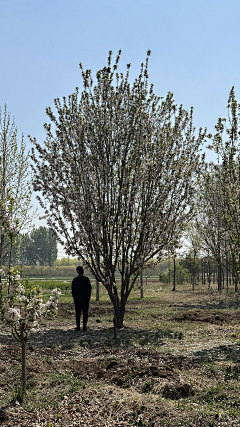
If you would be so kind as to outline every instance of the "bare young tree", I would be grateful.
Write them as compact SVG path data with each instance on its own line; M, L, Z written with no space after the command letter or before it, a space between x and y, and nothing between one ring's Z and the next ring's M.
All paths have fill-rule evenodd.
M52 124L44 124L48 135L43 147L34 138L30 138L35 147L32 151L33 169L35 174L34 189L42 194L37 196L41 205L45 210L49 227L54 230L60 243L64 245L67 254L79 257L91 271L97 281L103 283L114 306L118 327L122 326L124 317L126 302L140 273L142 266L171 243L177 231L183 229L186 223L192 217L194 185L201 161L199 148L205 136L205 131L200 130L196 137L192 121L193 110L185 111L181 104L178 109L170 92L163 101L153 93L153 86L148 84L148 59L151 52L148 51L146 62L142 64L139 76L130 85L129 78L130 63L125 74L119 73L118 67L121 51L117 55L116 61L112 65L112 53L110 50L107 65L97 72L95 86L91 70L84 71L81 63L84 90L79 94L79 88L61 103L59 99L55 100L56 115L50 107L45 110ZM116 285L115 275L119 268L121 275L121 286L119 291Z

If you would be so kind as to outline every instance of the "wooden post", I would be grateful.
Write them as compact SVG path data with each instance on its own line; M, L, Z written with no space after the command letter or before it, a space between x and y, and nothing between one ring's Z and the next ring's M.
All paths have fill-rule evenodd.
M96 279L96 301L99 301L99 283Z

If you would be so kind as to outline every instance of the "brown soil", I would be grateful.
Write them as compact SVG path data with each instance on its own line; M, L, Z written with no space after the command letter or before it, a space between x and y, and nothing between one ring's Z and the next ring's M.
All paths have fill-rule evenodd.
M27 393L22 402L16 390L21 371L21 349L11 336L7 327L1 323L0 340L0 425L6 427L66 427L77 426L81 427L142 426L157 427L170 426L240 426L240 417L234 412L232 416L227 406L220 410L221 406L215 406L214 399L211 408L207 406L211 398L210 389L226 383L230 409L238 406L237 390L232 381L238 381L238 366L233 357L238 357L239 350L238 346L240 311L235 308L236 303L234 298L226 300L223 310L220 298L215 301L207 296L204 309L200 308L202 295L189 295L187 304L190 304L191 297L195 299L188 311L186 303L176 302L177 294L170 294L171 299L157 300L129 301L126 310L126 326L118 332L118 339L114 341L111 319L113 312L111 303L101 301L90 304L89 317L89 328L85 334L74 331L74 307L72 303L60 303L58 317L45 320L40 331L29 338L27 350ZM209 372L203 364L203 359L206 355L211 356L215 363ZM215 366L220 367L226 362L228 371L215 371ZM207 327L207 338L201 339L202 327ZM196 334L196 348L191 350L190 345ZM223 336L232 342L222 346ZM180 354L185 347L185 354Z
M34 385L40 381L41 376L52 378L48 385L52 392L59 387L64 390L63 378L72 376L79 379L87 384L94 382L95 390L88 386L81 391L74 394L66 390L66 396L56 404L61 417L56 420L56 412L53 408L35 410L30 412L14 401L0 411L1 426L48 426L47 421L53 426L83 426L126 425L137 417L138 421L149 423L132 425L142 425L159 426L161 417L167 412L159 408L157 402L150 403L148 398L143 400L142 393L148 393L154 389L156 394L174 399L187 397L193 394L192 388L189 384L181 383L178 370L189 369L192 365L191 359L142 349L131 351L124 351L119 349L103 350L88 350L77 355L74 351L63 351L59 352L54 349L29 347L28 349L27 365L28 381ZM12 345L0 347L0 372L7 376L14 369L20 369L19 352L19 347ZM127 398L129 396L129 405L119 405L117 416L112 411L116 410L116 401ZM9 386L7 382L1 385L2 392L7 393ZM114 404L108 400L108 393L115 396ZM84 422L77 419L83 412L85 413ZM95 414L93 425L89 419ZM133 396L138 397L134 404ZM110 424L101 424L105 421ZM70 358L75 356L74 361ZM98 403L102 402L100 408ZM107 406L111 404L111 409ZM140 402L145 401L144 405Z

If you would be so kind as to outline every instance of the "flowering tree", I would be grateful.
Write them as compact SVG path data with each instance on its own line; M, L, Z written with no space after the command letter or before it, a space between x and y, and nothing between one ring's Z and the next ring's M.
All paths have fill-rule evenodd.
M29 153L25 152L26 145L22 136L21 144L18 147L17 138L17 128L8 111L6 104L3 113L3 115L0 107L0 269L4 259L8 261L9 266L11 266L14 251L17 247L21 236L19 232L30 224L31 218L29 215L29 210L31 207L31 200L32 188L29 167ZM0 299L1 297L1 275L0 277Z
M192 109L188 113L181 105L178 109L170 92L163 101L153 93L153 85L148 85L148 64L149 50L145 64L142 64L139 76L131 85L129 81L129 71L131 64L127 64L126 75L117 71L121 50L112 66L112 54L110 50L107 66L97 72L95 86L90 69L85 71L80 63L84 88L80 96L78 89L61 103L59 99L55 100L57 115L49 108L45 111L53 124L44 124L48 135L44 146L40 146L34 138L30 138L35 146L32 151L33 169L35 173L33 190L41 192L42 196L37 195L41 205L45 210L48 224L55 232L60 243L64 245L67 254L77 256L90 269L96 280L103 283L114 306L119 328L122 326L126 302L143 265L170 244L175 235L183 229L187 221L191 218L193 206L194 183L200 164L199 148L205 134L201 129L197 138L192 122ZM119 270L121 275L121 288L119 292L115 284L115 275Z
M212 149L218 154L218 163L209 165L208 169L204 175L202 183L200 187L201 199L201 209L200 220L198 223L198 228L204 243L204 249L214 257L218 265L218 289L221 290L222 275L224 266L228 272L230 266L235 282L235 291L238 290L238 284L240 277L240 153L240 129L239 125L240 109L240 104L236 101L234 88L232 88L229 95L228 104L228 121L224 118L219 118L217 125L215 127L216 131L214 135L210 135L212 142L208 147Z
M14 218L12 214L14 208L15 200L11 197L7 197L0 200L0 222L1 238L2 246L4 241L3 237L5 236L10 240L10 245L4 245L5 255L6 255L8 249L9 261L9 269L10 269L12 257L12 248L16 240L19 229L19 222L18 218ZM2 279L3 271L1 267L1 255L0 257L0 303L1 305L2 293ZM3 246L0 247L3 249Z
M9 287L9 291L6 297L2 297L2 303L0 307L2 318L10 327L13 335L21 344L22 348L22 380L23 390L26 386L26 343L30 333L38 331L42 317L50 314L54 316L57 312L57 305L60 292L57 288L52 291L53 294L45 304L44 303L38 287L35 287L25 279L21 279L19 272L16 268L11 268L8 275Z
M218 290L221 291L221 276L227 242L226 235L226 230L223 222L224 196L223 187L224 189L224 180L221 169L219 165L209 164L201 181L201 185L199 186L200 202L198 206L199 212L195 224L196 228L195 232L197 237L198 252L200 249L208 259L214 259L218 268Z

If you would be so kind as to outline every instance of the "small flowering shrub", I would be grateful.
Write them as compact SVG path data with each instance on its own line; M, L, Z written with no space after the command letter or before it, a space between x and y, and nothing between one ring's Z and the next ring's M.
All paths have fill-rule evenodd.
M49 314L53 315L57 314L57 306L60 292L57 288L52 291L53 294L44 305L43 300L39 287L34 286L26 279L21 278L18 270L12 268L9 273L9 291L7 296L3 298L1 312L3 318L11 327L14 336L20 337L22 329L24 329L24 337L27 337L28 333L37 331L42 318Z
M48 301L44 305L42 296L39 287L34 286L26 279L21 278L19 272L16 268L9 269L8 282L8 292L7 296L2 298L2 303L0 309L2 318L10 327L13 335L17 340L21 342L22 348L22 378L23 388L26 384L26 374L25 370L26 360L26 343L30 333L38 331L40 328L41 319L47 315L57 315L57 306L60 293L59 289L54 289Z

